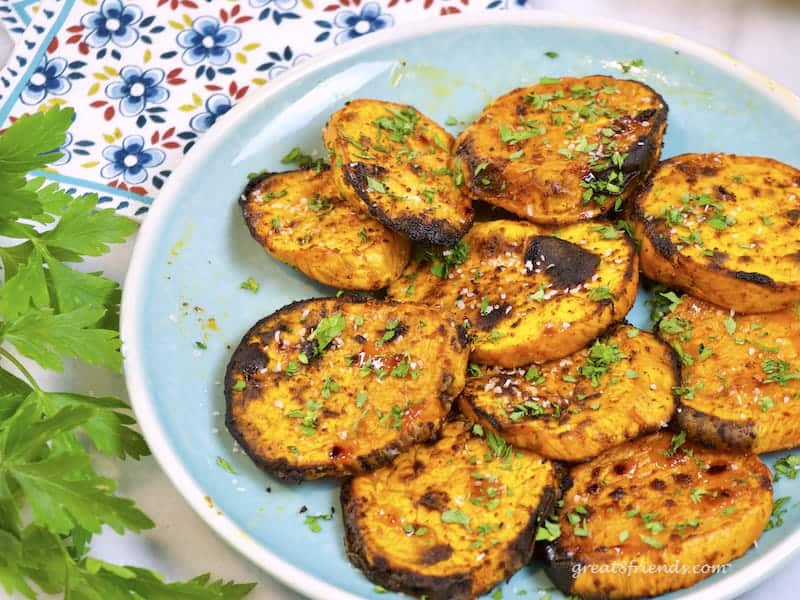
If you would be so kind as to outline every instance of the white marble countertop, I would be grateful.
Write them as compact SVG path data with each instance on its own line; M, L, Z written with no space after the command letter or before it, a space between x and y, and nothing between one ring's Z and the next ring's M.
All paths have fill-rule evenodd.
M720 49L757 68L800 95L800 69L797 62L800 51L800 0L617 0L603 1L581 0L538 0L536 7L576 14L614 18L675 33ZM99 458L103 468L120 482L119 492L134 499L158 523L156 528L141 535L119 536L110 531L94 539L93 553L103 559L155 569L170 579L187 578L205 572L227 579L258 582L258 586L250 597L256 600L298 600L302 597L286 588L246 560L215 535L184 501L152 458L122 463ZM96 369L73 365L62 377L41 373L41 382L57 389L72 389L127 397L122 377ZM763 584L740 597L746 600L761 598L796 599L800 585L800 559L799 555ZM82 266L88 270L103 270L110 276L121 281L124 277L133 244L133 239L102 259ZM0 65L9 52L11 42L0 31Z

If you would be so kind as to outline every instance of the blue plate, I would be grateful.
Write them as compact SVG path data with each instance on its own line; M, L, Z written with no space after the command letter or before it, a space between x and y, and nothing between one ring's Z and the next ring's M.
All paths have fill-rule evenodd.
M157 460L189 503L224 538L262 568L306 595L326 600L362 597L388 598L348 563L343 547L337 485L330 483L285 485L259 471L234 444L224 427L223 373L233 347L256 320L291 301L332 292L272 259L250 238L236 201L250 171L281 170L280 158L294 146L321 152L320 130L329 115L351 97L371 97L410 103L442 123L450 114L468 123L492 97L545 76L603 74L640 79L659 91L671 107L663 156L687 152L720 151L768 156L800 165L800 101L788 92L725 55L681 39L624 24L538 13L442 19L363 38L287 73L221 119L172 176L142 228L124 289L123 326L126 377L136 414ZM739 594L778 567L800 544L800 510L791 509L781 527L765 533L754 548L723 573L669 598L728 598ZM515 575L503 588L507 597L553 588L536 563ZM322 532L312 533L297 510L304 504L311 515L337 509L334 520L321 522ZM775 497L800 495L800 481L782 479L776 486ZM640 301L630 317L639 325L646 325L646 313ZM262 284L256 295L239 287L250 276ZM644 64L624 72L622 64L641 58ZM557 59L546 58L545 51L557 51Z

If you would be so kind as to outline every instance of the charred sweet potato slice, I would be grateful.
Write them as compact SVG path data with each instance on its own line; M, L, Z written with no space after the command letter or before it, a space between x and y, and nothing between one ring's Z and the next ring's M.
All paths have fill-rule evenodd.
M323 132L324 143L332 156L334 180L339 192L357 209L367 208L372 215L388 227L403 234L414 241L450 247L457 243L471 225L473 218L470 196L463 193L464 177L461 160L450 158L454 139L446 130L411 106L376 100L361 99L351 101L331 116Z
M523 218L539 224L565 224L593 218L619 207L638 190L658 162L666 126L668 108L662 97L644 83L597 75L577 78L547 79L536 85L516 89L492 101L456 141L456 155L461 158L469 191L473 197L499 206Z
M638 280L636 253L630 240L606 223L599 222L570 225L554 232L526 222L494 221L476 224L459 244L448 252L422 252L411 263L402 277L389 286L388 295L395 299L419 302L451 313L458 322L468 322L472 343L472 361L484 364L517 367L564 357L582 348L614 322L622 320L634 302Z
M547 362L543 365L509 369L472 365L466 387L459 398L460 410L489 430L495 431L515 447L528 449L548 458L573 462L594 457L613 446L667 426L675 409L673 390L679 383L679 366L671 348L652 335L629 325L620 325L592 345L560 360Z
M560 483L554 464L532 453L512 449L490 433L486 439L474 433L470 423L459 419L447 423L436 441L411 448L388 467L370 474L357 476L343 484L341 493L347 555L371 580L389 589L427 597L432 600L462 600L475 597L487 591L530 561L539 521L553 509Z
M355 290L375 290L385 287L402 273L410 257L410 243L406 238L381 225L364 211L355 210L340 197L333 184L330 171L325 167L262 175L251 180L240 198L240 203L245 220L252 235L273 257L298 269L314 280L336 288Z
M675 348L682 361L682 379L676 421L693 438L718 447L761 453L800 445L800 307L764 314L739 315L685 294L677 306L658 323L658 334Z
M231 434L256 463L278 478L295 481L331 476L338 477L364 472L387 464L412 443L428 440L440 429L454 399L464 386L467 351L457 327L439 312L413 304L383 303L342 298L305 300L287 306L258 322L244 337L229 363L224 386L227 404L226 423Z
M720 154L685 154L662 161L647 190L636 198L631 210L636 236L641 239L641 268L647 276L689 292L693 295L738 312L757 313L780 310L800 301L800 170L769 158Z
M589 599L637 598L655 596L692 585L714 573L713 566L725 564L745 553L759 537L767 524L772 510L772 487L770 471L757 455L721 451L684 441L685 436L661 432L615 447L596 458L571 469L572 487L566 491L559 513L560 537L545 547L546 571L555 584L566 593Z

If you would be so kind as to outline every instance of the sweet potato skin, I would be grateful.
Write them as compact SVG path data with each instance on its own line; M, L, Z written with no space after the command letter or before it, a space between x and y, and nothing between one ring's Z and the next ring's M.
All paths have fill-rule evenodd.
M471 197L463 192L463 173L460 160L453 161L451 157L453 138L447 131L412 106L372 99L358 99L349 102L331 116L323 131L323 140L332 158L334 183L343 197L357 210L366 208L372 216L388 227L403 234L413 241L448 247L455 245L468 230L473 220Z
M771 473L757 455L719 451L679 439L664 431L615 447L589 462L574 467L571 471L572 487L564 493L564 506L559 510L560 538L545 547L546 573L563 592L589 599L609 599L648 597L687 587L712 574L711 565L723 565L745 553L761 534L769 519L772 509Z
M492 101L456 141L456 152L468 169L467 181L472 197L499 206L531 222L548 225L565 224L595 218L623 205L647 179L658 162L666 128L668 107L660 95L641 82L594 75L580 78L564 77L511 91ZM614 187L606 188L600 181L607 181Z
M333 184L331 173L327 166L280 173L264 174L251 179L240 198L240 205L251 235L273 257L296 268L311 278L331 287L350 290L377 290L385 287L401 274L410 257L411 246L406 238L382 225L363 210L355 210L340 197Z
M372 581L389 589L427 597L433 600L465 600L485 593L526 564L531 558L536 533L540 520L552 512L559 489L561 473L553 464L531 453L513 451L510 458L493 457L493 451L483 438L471 433L472 424L459 417L446 424L436 442L414 447L384 470L353 478L343 483L341 496L348 556ZM460 516L457 523L446 515Z
M506 367L517 367L564 357L582 348L614 322L622 320L634 302L638 281L637 257L632 242L621 234L612 239L602 237L611 225L601 222L575 224L553 231L525 222L500 220L475 224L460 246L464 260L444 273L441 266L446 257L421 256L412 261L402 277L389 286L386 293L393 299L423 303L450 313L457 322L469 321L473 362Z
M685 294L680 304L659 322L658 335L678 350L683 362L679 402L675 418L677 425L686 430L690 437L719 448L762 453L800 445L800 316L794 308L764 314L734 315L729 311Z
M800 298L800 170L770 158L717 154L685 154L662 161L647 188L633 201L630 213L636 235L641 241L640 259L643 273L653 279L684 290L699 298L742 313L772 312L789 307Z
M662 428L668 424L675 410L674 389L680 383L680 366L672 349L651 334L626 324L613 327L592 346L595 350L590 360L590 348L585 348L563 359L548 362L540 366L506 369L479 367L480 375L468 378L466 387L457 401L461 410L485 428L496 432L515 447L524 448L551 459L572 462L589 459L616 445ZM608 369L592 382L592 368ZM604 353L615 355L614 362L601 360Z
M301 301L289 305L258 322L244 337L231 358L225 380L227 429L255 463L277 477L288 481L346 476L375 469L391 462L397 455L412 444L430 439L441 427L454 399L464 386L467 351L462 334L452 321L425 307L409 304L383 303L344 297ZM317 327L328 328L337 321L343 325L328 346L319 351Z

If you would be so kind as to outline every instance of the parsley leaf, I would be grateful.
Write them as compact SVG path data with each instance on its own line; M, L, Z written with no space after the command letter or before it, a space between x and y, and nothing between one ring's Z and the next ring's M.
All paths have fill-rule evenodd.
M337 313L331 316L323 318L319 323L309 339L317 339L317 348L320 353L326 349L333 339L340 335L344 328L345 324L345 316L341 313Z

